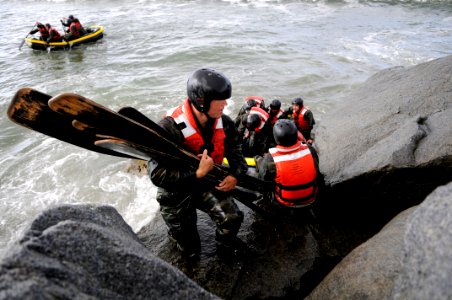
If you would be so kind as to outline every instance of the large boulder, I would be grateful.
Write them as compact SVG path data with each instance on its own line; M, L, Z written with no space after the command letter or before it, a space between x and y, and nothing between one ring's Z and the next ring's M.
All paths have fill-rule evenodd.
M338 216L352 221L374 223L377 230L399 212L413 205L419 204L435 188L452 180L452 117L452 55L407 68L399 67L384 70L374 75L349 95L334 109L326 113L315 129L316 143L320 157L320 168L333 192L326 202L329 219Z
M341 261L325 278L305 300L328 299L388 299L393 289L395 281L402 267L403 251L403 236L405 232L407 220L416 207L412 207L401 213L387 224L378 234L356 248Z
M219 299L201 288L180 271L158 258L152 256L114 208L106 206L97 207L86 205L78 206L63 206L46 211L34 221L22 240L7 255L0 264L0 299L148 299Z
M409 218L406 232L403 237L404 245L402 253L402 267L396 280L392 295L392 299L452 299L452 293L451 287L452 269L452 182L447 185L437 188L416 210Z
M435 189L422 204L412 207L401 213L388 224L375 236L355 249L336 266L306 299L310 300L321 299L450 299L452 295L450 287L450 279L452 275L452 232L452 183Z

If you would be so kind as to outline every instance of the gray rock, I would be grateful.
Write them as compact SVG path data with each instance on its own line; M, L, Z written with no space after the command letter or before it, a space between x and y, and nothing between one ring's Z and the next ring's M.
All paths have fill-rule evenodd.
M82 205L80 206L63 206L46 211L34 221L25 236L3 260L0 266L0 299L216 299L217 297L202 289L181 272L167 263L151 255L113 207Z
M392 299L452 299L451 281L452 273L452 182L447 185L437 188L416 210L410 217L408 221L407 231L404 237L403 257L403 263L392 294Z
M403 238L406 228L407 220L415 209L415 206L401 213L392 220L376 235L355 249L342 260L325 278L306 299L308 300L323 299L389 299L394 285L394 282L402 267L402 260Z
M374 223L376 231L401 211L420 203L438 186L452 181L452 127L450 123L452 117L452 55L408 68L398 67L381 71L370 78L352 93L333 110L327 112L314 130L320 158L320 167L328 185L331 189L324 202L328 219L341 217L357 224Z
M452 166L452 127L450 123L452 116L452 55L408 68L398 67L382 71L369 78L362 86L354 91L336 108L324 115L319 125L315 128L316 144L320 153L320 166L328 181L332 184L345 181L360 175L377 171L385 172L391 169L443 164L449 167Z

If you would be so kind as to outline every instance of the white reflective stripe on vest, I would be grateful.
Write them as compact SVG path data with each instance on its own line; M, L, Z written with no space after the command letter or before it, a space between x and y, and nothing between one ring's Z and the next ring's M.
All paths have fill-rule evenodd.
M176 119L175 117L175 122L178 124L184 123L186 126L181 131L184 137L187 138L192 135L195 134L196 134L196 130L192 127L188 120L185 116L184 114L180 114Z
M267 121L268 117L268 115L266 115L262 112L258 110L255 110L251 109L250 112L250 114L257 114L262 120Z
M275 163L284 161L288 161L295 160L297 159L311 154L309 150L310 149L304 149L304 150L296 152L297 153L279 155L274 157L273 158Z

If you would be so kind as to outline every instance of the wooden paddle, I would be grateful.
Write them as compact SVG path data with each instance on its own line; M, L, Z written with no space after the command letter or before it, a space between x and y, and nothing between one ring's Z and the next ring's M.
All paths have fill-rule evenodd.
M8 118L17 124L69 143L89 150L104 154L128 158L132 158L130 156L103 148L95 146L94 142L98 139L93 132L86 131L80 131L72 126L73 118L69 116L59 114L50 109L48 105L48 100L50 100L51 96L30 88L23 88L18 90L13 98L7 111Z
M70 115L73 118L101 132L105 135L114 137L128 142L134 145L145 147L177 157L186 164L199 166L199 158L194 154L184 149L161 134L159 129L155 130L124 116L80 95L69 93L63 93L49 100L49 107L53 110L62 114ZM269 189L273 186L269 182L263 181L248 175L244 174L238 177L239 185L245 188L252 190L264 191ZM216 164L214 168L211 172L218 180L222 180L228 173L226 168Z

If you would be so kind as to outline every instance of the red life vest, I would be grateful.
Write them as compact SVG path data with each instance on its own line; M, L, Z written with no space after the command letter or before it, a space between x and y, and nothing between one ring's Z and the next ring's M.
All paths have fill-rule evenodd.
M38 27L38 29L43 40L46 40L49 36L49 30L48 32L47 28L43 27L42 28Z
M196 123L189 100L187 98L183 104L167 111L166 115L172 117L179 126L184 137L183 147L191 152L195 154L200 154L202 146L206 144ZM226 136L224 131L222 117L216 119L214 125L214 133L211 141L207 141L213 145L213 149L209 154L217 165L223 163L224 151L224 140Z
M268 113L264 110L262 108L256 107L252 107L250 110L249 115L257 114L259 117L261 121L259 127L254 130L256 132L258 132L263 128L269 117Z
M307 130L311 129L311 127L310 125L304 118L305 113L308 111L308 108L304 106L299 110L301 111L297 112L293 112L293 118L296 125L299 130Z
M259 107L263 108L264 106L264 99L260 96L249 96L245 98L245 103L249 100L255 100L256 103L258 107Z
M75 38L76 38L80 37L81 33L81 27L82 27L80 22L76 21L72 21L70 27L69 26L69 31L72 32L72 28L75 28L75 31L74 31L72 36Z
M301 207L309 205L315 201L316 195L318 189L316 181L316 171L313 157L307 145L297 141L295 145L288 147L277 145L276 148L270 148L268 152L272 155L276 168L276 174L275 181L276 185L275 192L275 197L278 202L285 206L292 207Z
M52 38L52 41L59 41L61 38L61 36L57 29L53 28L55 27L49 27L51 28L47 31L49 31L49 35L50 37L50 33L53 32L54 34Z

